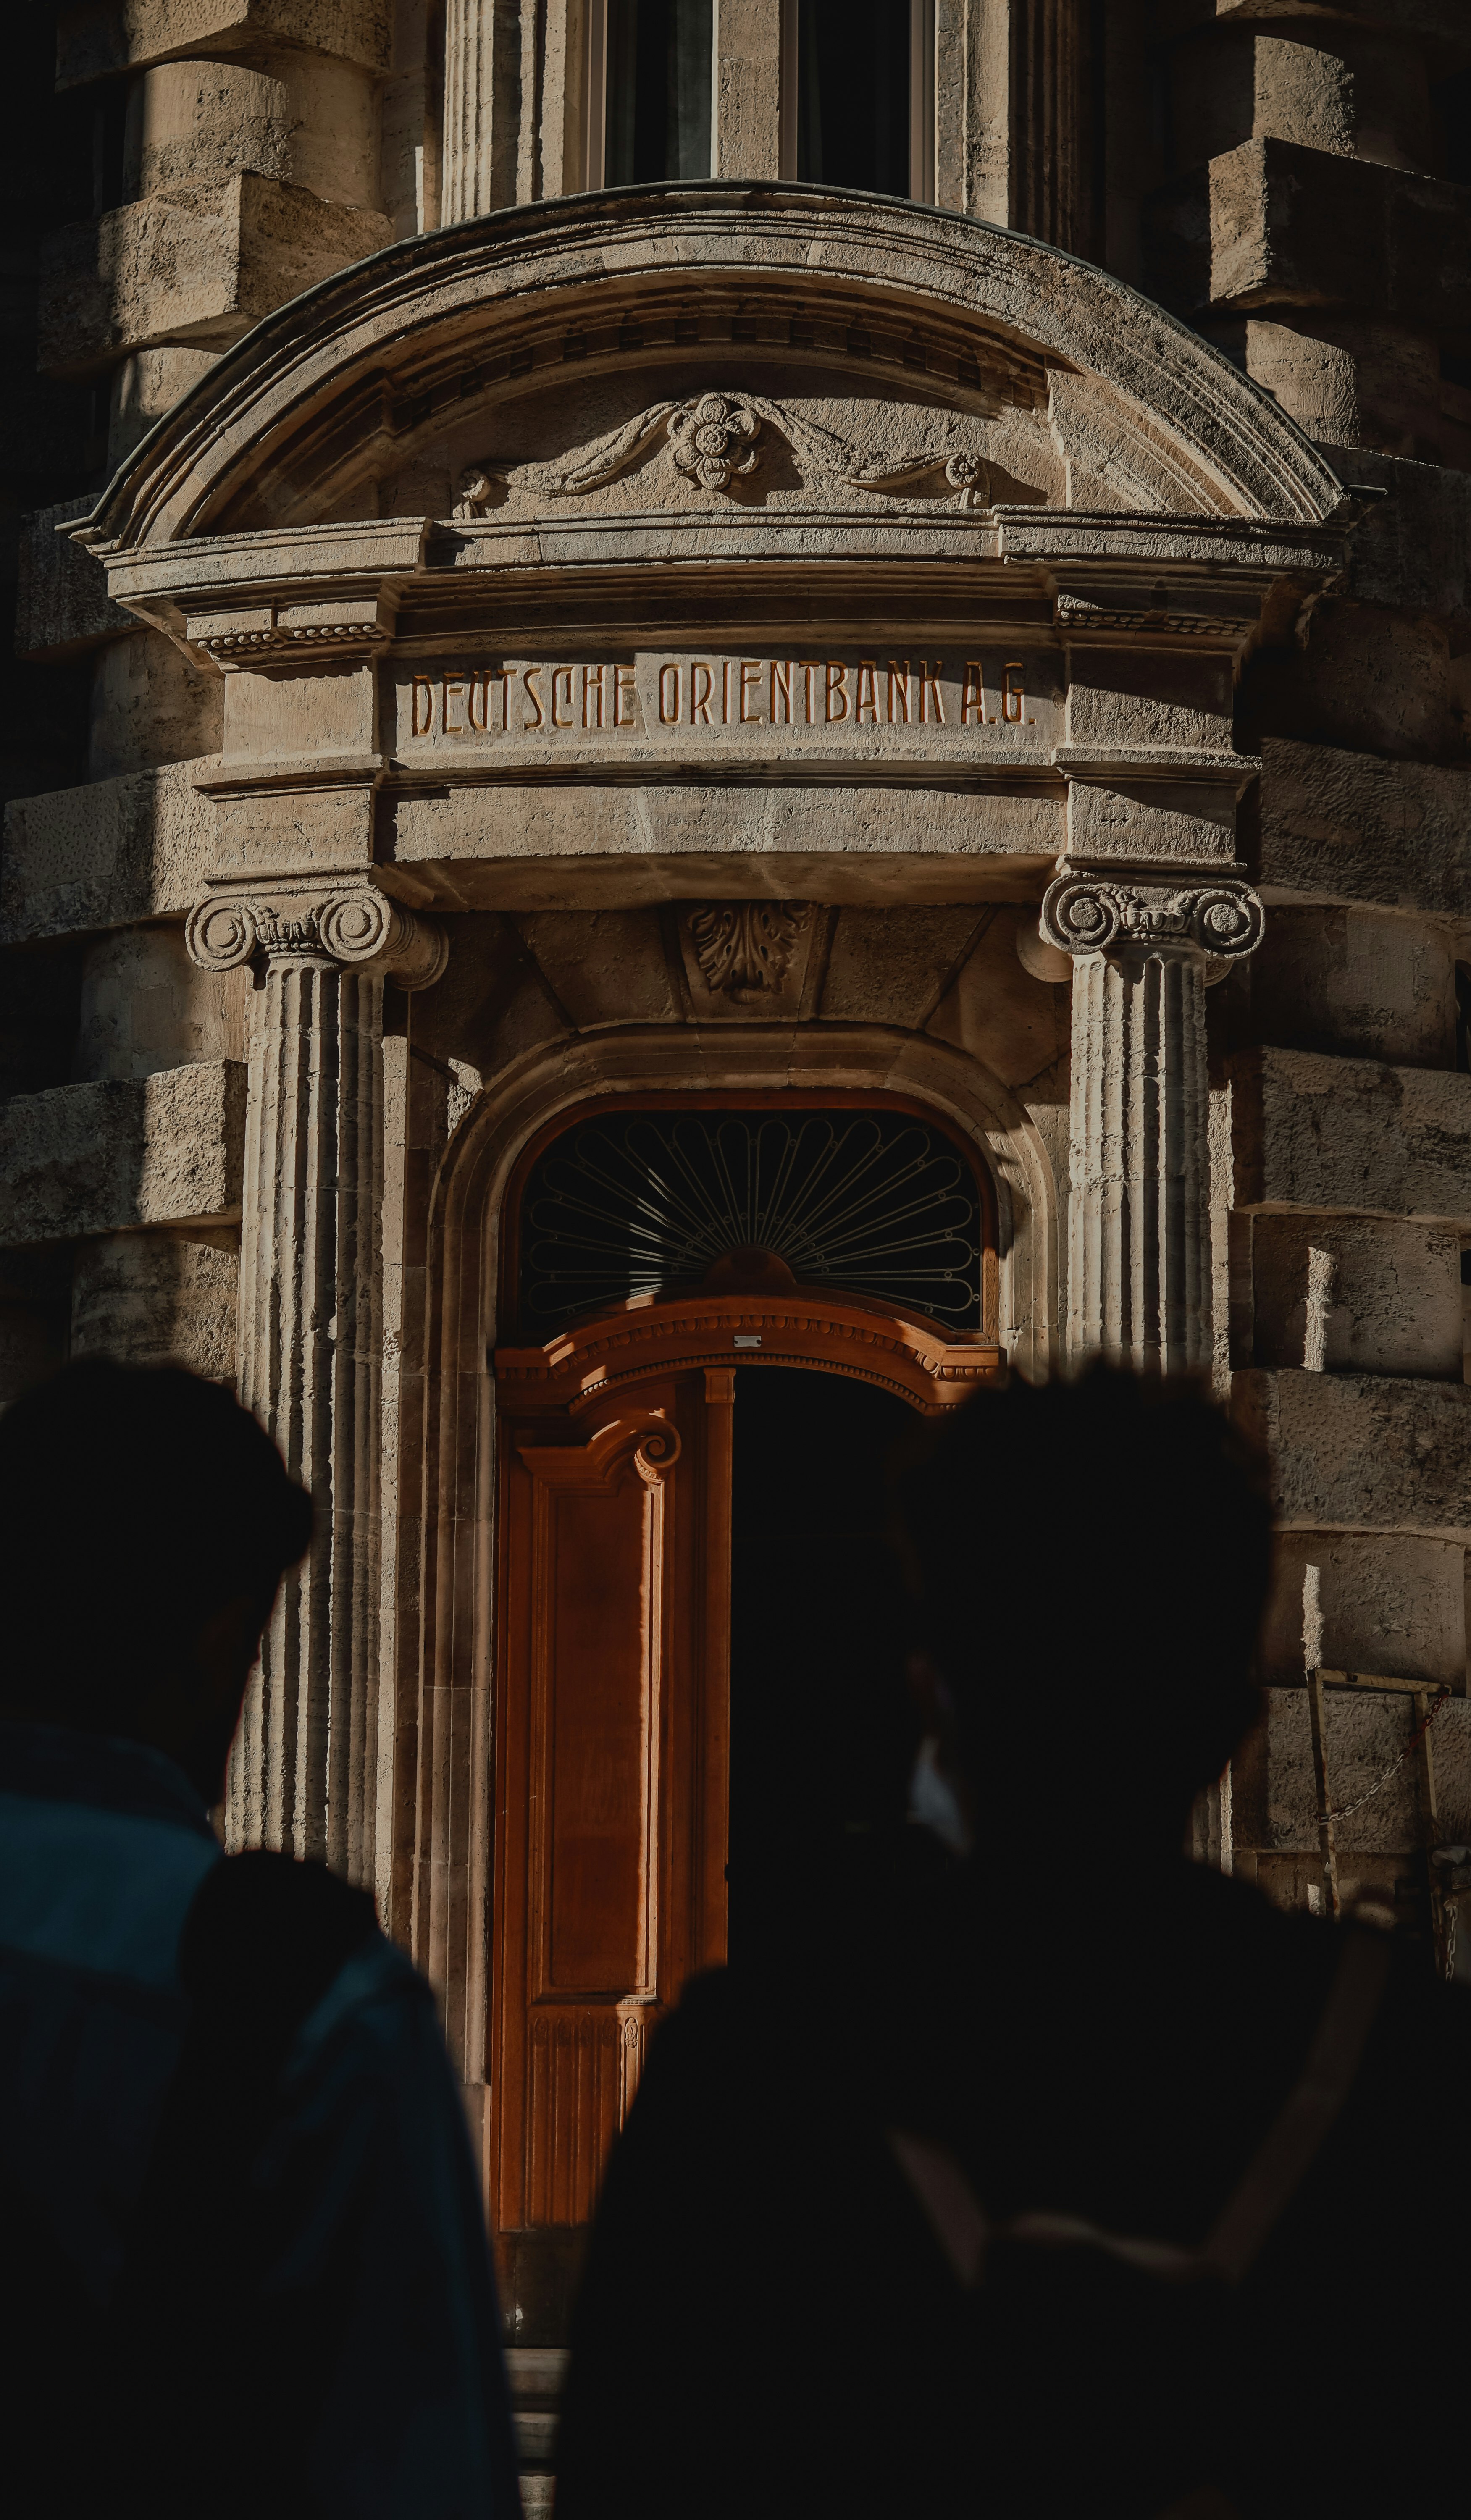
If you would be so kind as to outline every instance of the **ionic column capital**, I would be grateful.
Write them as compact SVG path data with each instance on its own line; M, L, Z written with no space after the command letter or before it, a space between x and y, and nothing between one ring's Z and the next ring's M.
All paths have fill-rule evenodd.
M1046 941L1075 957L1132 949L1163 954L1202 954L1212 962L1228 963L1253 952L1261 940L1264 926L1263 903L1249 884L1230 877L1150 882L1071 871L1058 876L1048 888L1042 906L1040 928Z
M261 959L267 964L304 961L372 972L410 990L427 987L441 976L448 959L448 940L439 922L412 912L370 885L319 895L227 896L212 898L196 906L186 924L186 943L192 959L203 968L221 972Z

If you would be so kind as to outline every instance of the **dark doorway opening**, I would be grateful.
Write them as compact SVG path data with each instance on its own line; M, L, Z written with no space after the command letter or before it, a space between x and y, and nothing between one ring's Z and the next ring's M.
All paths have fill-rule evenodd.
M922 1439L922 1419L897 1395L840 1375L797 1368L754 1366L737 1371L734 1422L729 1890L731 1957L737 1962L780 1956L791 1912L832 1864L845 1839L901 1817L917 1730L903 1675L910 1621L900 1566L888 1539L891 1465Z

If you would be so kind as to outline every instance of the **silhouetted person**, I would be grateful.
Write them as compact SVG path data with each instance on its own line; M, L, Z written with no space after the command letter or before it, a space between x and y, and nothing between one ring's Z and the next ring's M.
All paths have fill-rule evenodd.
M1379 2520L1459 2507L1471 2276L1471 2189L1462 2132L1471 2095L1471 2011L1411 1943L1277 1912L1256 1890L1183 1859L1189 1811L1259 1713L1247 1675L1270 1571L1264 1472L1202 1397L1097 1370L1077 1383L984 1392L956 1414L901 1487L922 1645L913 1669L931 1733L915 1798L932 1822L860 1833L757 1961L696 1980L653 2042L644 2083L609 2165L576 2314L559 2446L557 2520L990 2514L1005 2520L1097 2520L1097 2515Z
M260 1427L224 1390L173 1370L128 1371L98 1360L72 1366L15 1402L0 1423L0 2219L10 2339L0 2362L0 2456L13 2508L58 2513L321 2515L323 2520L503 2520L519 2509L483 2216L463 2117L426 1986L379 1932L371 1900L318 1867L265 1854L223 1860L206 1813L222 1799L227 1754L279 1583L311 1541L312 1508Z

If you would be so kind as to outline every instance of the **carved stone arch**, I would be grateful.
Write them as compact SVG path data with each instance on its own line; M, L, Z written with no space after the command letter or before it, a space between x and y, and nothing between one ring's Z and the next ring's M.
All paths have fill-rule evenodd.
M448 2030L472 2095L484 2089L492 1754L490 1704L495 1610L495 1390L490 1362L498 1337L501 1205L526 1145L559 1115L597 1097L793 1088L817 1101L836 1090L894 1096L930 1108L977 1149L997 1193L1003 1345L1032 1372L1047 1372L1057 1351L1061 1189L1037 1127L1011 1095L977 1059L938 1042L877 1026L829 1026L797 1039L789 1028L743 1027L737 1036L681 1035L667 1026L630 1028L528 1053L497 1074L467 1111L441 1162L431 1206L423 1342L423 1480L406 1462L404 1482L423 1498L421 1616L404 1606L398 1703L417 1717L400 1728L395 1803L400 1816L393 1925L443 1994Z
M307 292L234 346L139 446L78 532L114 561L114 594L134 594L123 555L220 532L306 530L323 518L363 515L349 488L377 446L412 439L419 414L493 407L527 380L629 370L655 359L654 332L668 316L668 356L698 360L699 308L724 309L726 345L747 340L758 365L776 346L855 376L928 370L937 397L984 408L988 375L1016 402L1047 403L1049 378L1060 380L1056 436L1094 495L1067 497L1075 508L1141 506L1212 517L1318 525L1342 507L1342 484L1278 405L1196 335L1118 280L1040 242L923 205L796 187L714 182L539 202L398 243ZM1091 430L1119 455L1115 486L1089 443ZM1092 415L1077 381L1093 380L1100 399Z

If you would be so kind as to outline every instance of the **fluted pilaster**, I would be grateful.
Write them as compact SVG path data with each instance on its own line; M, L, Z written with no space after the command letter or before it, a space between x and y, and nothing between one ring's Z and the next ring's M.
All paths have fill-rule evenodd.
M1209 1129L1209 1095L1204 994L1211 969L1254 949L1262 929L1261 904L1244 885L1227 880L1190 886L1153 887L1066 875L1050 887L1043 909L1042 933L1073 956L1070 1232L1067 1346L1074 1363L1095 1354L1141 1371L1191 1372L1208 1367L1212 1346Z
M252 1008L242 1232L240 1390L318 1504L318 1535L308 1558L284 1583L232 1758L228 1807L230 1841L322 1858L356 1879L371 1879L377 1762L380 1451L381 1277L378 1256L383 1179L382 999L386 976L412 987L436 977L446 956L442 934L368 890L325 900L267 905L232 899L205 904L190 922L191 952L211 968L254 960L261 975Z
M520 100L521 39L519 13L500 0L447 0L444 23L444 90L441 186L443 220L447 225L508 204L516 198L515 141Z

